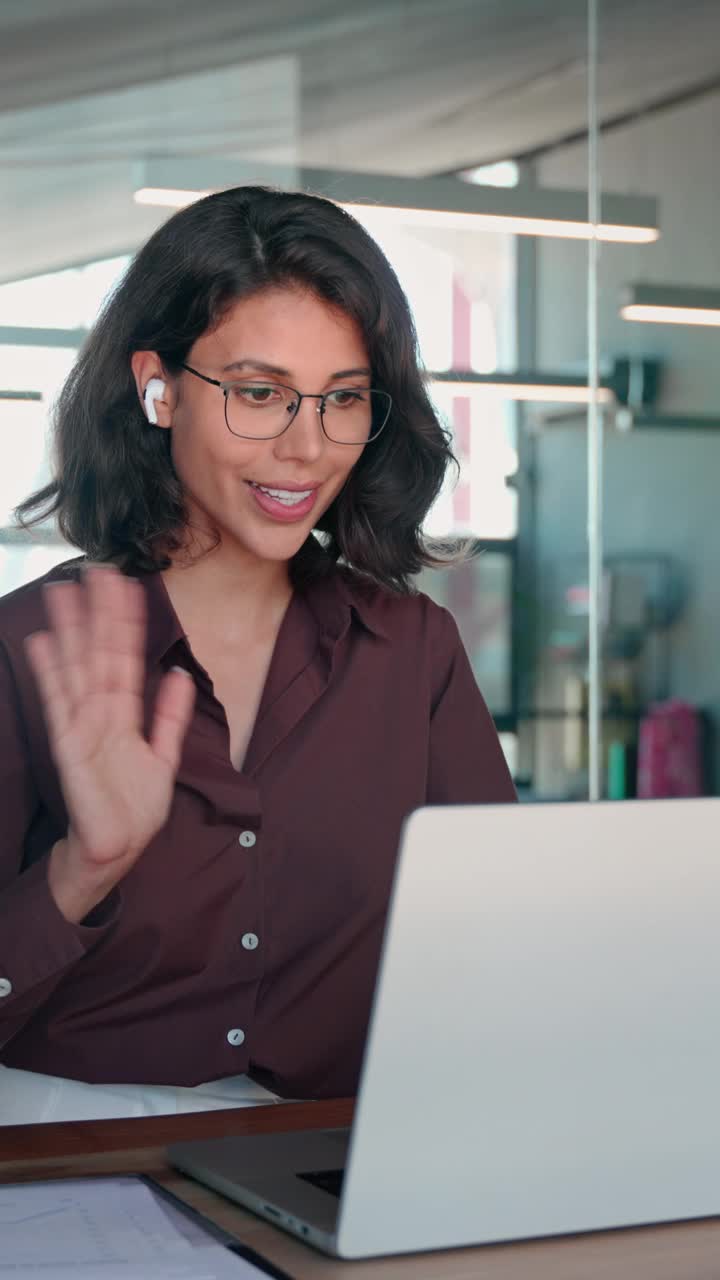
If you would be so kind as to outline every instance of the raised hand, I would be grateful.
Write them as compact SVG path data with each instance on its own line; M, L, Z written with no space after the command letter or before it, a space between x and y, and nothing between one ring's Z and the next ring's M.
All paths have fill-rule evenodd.
M53 847L48 874L51 891L67 919L81 920L124 876L168 818L183 740L194 708L195 686L188 674L178 670L166 674L159 688L149 742L143 733L143 692L145 677L145 598L142 586L110 566L91 566L84 573L84 583L51 583L44 588L51 629L26 637L26 652L42 698L52 753L59 775L69 819L68 836Z

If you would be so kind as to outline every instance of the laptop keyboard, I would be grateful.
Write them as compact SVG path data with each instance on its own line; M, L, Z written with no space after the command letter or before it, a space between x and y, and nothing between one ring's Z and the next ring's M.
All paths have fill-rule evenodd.
M327 1192L338 1198L340 1197L343 1183L344 1169L332 1169L334 1170L316 1171L296 1174L298 1177Z

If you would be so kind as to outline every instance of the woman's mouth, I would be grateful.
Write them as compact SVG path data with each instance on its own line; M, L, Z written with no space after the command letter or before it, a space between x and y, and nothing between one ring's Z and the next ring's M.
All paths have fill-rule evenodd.
M300 491L288 490L278 487L262 486L253 481L247 481L257 503L264 513L282 521L290 521L304 518L314 507L318 491L317 488Z

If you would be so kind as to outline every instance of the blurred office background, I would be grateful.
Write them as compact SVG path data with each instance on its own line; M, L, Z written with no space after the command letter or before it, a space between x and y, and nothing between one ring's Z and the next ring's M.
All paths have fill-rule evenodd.
M720 712L716 635L720 629L720 588L714 569L719 462L720 182L720 7L715 0L597 0L597 57L589 77L591 0L367 0L361 7L346 0L208 0L203 6L175 0L3 0L0 23L0 595L75 554L49 525L29 536L13 527L12 508L49 475L51 405L103 300L138 246L178 205L204 191L252 180L307 187L348 203L388 253L410 298L436 404L453 431L462 474L451 478L428 520L429 534L474 536L479 553L462 571L423 573L419 585L454 611L521 791L527 800L586 798L589 786L588 709L594 672L589 662L588 427L589 373L596 361L600 385L594 397L602 433L601 715L597 735L603 795L672 794L717 791L716 738ZM600 189L602 232L596 269L588 272L588 194ZM588 122L599 125L598 154L588 150Z

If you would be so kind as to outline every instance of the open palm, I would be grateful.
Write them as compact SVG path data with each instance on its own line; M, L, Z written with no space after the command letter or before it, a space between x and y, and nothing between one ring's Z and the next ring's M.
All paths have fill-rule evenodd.
M193 711L195 686L186 673L172 672L164 677L159 690L149 742L144 735L143 710L146 618L143 586L109 566L92 566L85 571L83 583L50 583L44 593L51 629L26 637L26 652L41 694L52 753L57 767L68 814L79 875L96 873L117 884L168 818L183 739Z

